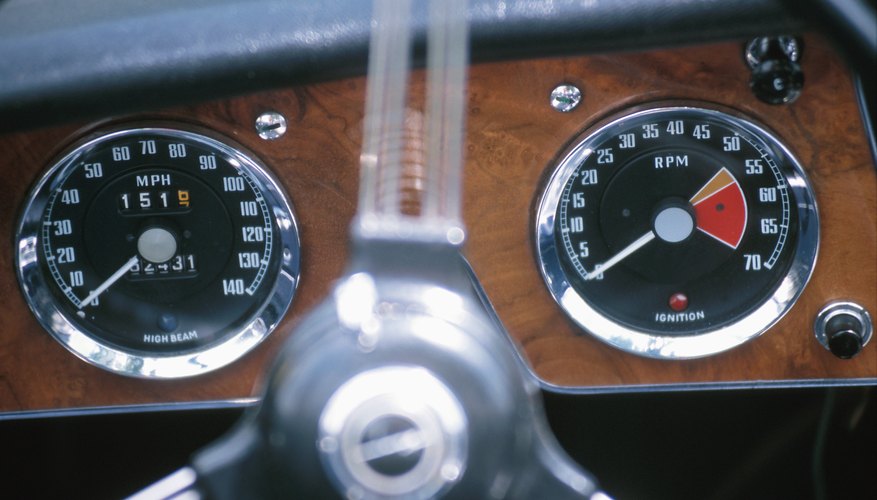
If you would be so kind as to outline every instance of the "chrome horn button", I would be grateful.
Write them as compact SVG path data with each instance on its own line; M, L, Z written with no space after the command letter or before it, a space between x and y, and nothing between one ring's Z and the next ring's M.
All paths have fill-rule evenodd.
M344 383L331 397L320 415L318 448L327 471L347 497L357 499L406 497L431 498L460 478L466 463L467 443L467 420L459 401L442 381L426 368L403 366L390 366L362 372Z

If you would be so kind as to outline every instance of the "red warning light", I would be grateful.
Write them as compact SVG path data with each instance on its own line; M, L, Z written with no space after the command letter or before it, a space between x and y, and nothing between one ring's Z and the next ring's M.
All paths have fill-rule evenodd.
M671 309L677 312L681 312L687 309L689 303L688 298L685 294L681 293L675 293L670 297L668 302Z

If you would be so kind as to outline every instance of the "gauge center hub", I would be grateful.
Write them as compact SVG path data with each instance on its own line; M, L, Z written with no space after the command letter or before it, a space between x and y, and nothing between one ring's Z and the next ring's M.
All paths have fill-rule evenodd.
M653 225L655 233L660 239L670 243L677 243L686 240L692 233L695 227L695 221L691 214L683 208L678 206L671 206L660 210L654 220Z
M144 231L138 239L137 248L140 255L144 259L154 263L162 263L171 259L177 253L177 241L174 235L168 229L157 227L153 227Z

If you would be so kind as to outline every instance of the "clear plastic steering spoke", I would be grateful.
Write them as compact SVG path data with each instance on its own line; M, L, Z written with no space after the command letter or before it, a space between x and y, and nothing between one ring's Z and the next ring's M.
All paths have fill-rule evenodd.
M407 89L412 41L410 36L411 0L379 0L375 3L374 22L377 28L370 49L363 153L361 157L361 182L359 208L360 228L366 235L375 234L380 236L437 233L456 245L462 242L464 236L461 219L461 178L463 155L466 68L468 61L468 26L459 13L466 11L466 0L432 0L429 5L426 100L425 104L426 126L420 127L409 117L421 115L409 107ZM413 176L416 185L414 202L401 196L406 187L404 180ZM421 150L425 146L425 161L407 152ZM425 130L426 137L421 137L421 128ZM426 165L410 165L421 162Z

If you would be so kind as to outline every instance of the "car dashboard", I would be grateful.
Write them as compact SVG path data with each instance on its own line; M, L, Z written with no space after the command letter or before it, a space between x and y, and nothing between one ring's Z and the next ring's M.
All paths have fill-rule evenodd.
M869 128L858 82L830 42L815 31L801 36L800 69L804 77L799 96L790 103L768 104L749 87L752 70L744 59L749 38L592 55L573 55L473 62L468 73L463 200L463 219L467 235L463 253L475 293L510 340L549 398L642 394L643 398L672 399L677 392L802 388L871 387L877 382L877 358L872 340L846 360L837 356L813 332L823 310L832 303L850 303L877 314L877 177ZM0 232L8 236L0 255L0 419L14 421L66 410L250 405L264 390L264 375L294 328L332 289L345 272L350 227L358 204L366 79L352 73L229 97L192 100L178 96L172 106L139 105L130 112L95 111L82 118L17 131L9 122L0 138ZM21 230L27 209L50 167L82 143L118 131L153 127L189 131L215 138L256 160L286 196L297 233L297 270L291 302L262 339L229 363L196 376L170 377L133 376L84 359L47 332L22 281ZM774 136L799 162L819 220L814 260L791 303L763 328L721 352L683 356L638 355L589 333L552 292L540 252L538 228L541 204L567 154L601 126L645 109L692 109L716 111L754 123ZM572 109L560 110L551 93L563 85L579 91ZM409 90L412 102L424 98L424 72L416 70ZM423 109L414 104L408 109L411 131L423 129ZM713 291L729 302L746 288ZM411 144L402 154L416 165L420 152ZM587 419L562 402L548 408ZM283 129L268 127L258 121L283 118ZM575 438L575 426L559 423L557 427ZM199 223L219 227L223 222L205 220ZM417 189L417 171L410 182Z
M803 68L807 81L799 101L782 107L763 103L750 91L739 42L650 52L478 64L470 71L464 220L470 235L464 254L503 327L520 347L536 376L548 387L584 392L651 387L729 385L733 386L864 383L874 378L877 359L866 350L852 360L839 359L818 342L812 331L817 312L828 303L844 299L875 309L875 188L873 167L852 79L823 40L808 36ZM793 309L766 333L730 351L697 359L677 360L651 359L626 353L588 335L565 315L543 284L534 243L535 206L558 156L581 131L613 113L655 103L729 107L763 123L782 137L804 164L817 199L821 238L814 274ZM4 136L4 231L14 235L16 218L31 187L54 157L71 143L102 130L159 122L181 128L202 127L238 142L266 164L289 195L299 225L301 244L301 278L290 311L264 345L229 367L195 378L170 381L138 380L103 372L71 355L41 329L19 291L11 245L4 254L4 317L3 411L233 399L257 396L257 381L294 322L321 299L341 275L347 254L346 236L356 207L357 169L365 87L363 78L352 78L220 101ZM550 106L550 92L561 83L576 85L583 94L580 106L565 114ZM254 121L267 110L286 117L288 132L275 140L260 139Z

